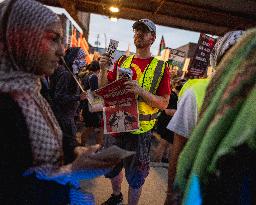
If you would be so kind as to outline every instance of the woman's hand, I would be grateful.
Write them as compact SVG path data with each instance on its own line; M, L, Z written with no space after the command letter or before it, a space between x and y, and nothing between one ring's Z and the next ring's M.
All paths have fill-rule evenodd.
M93 168L91 169L96 168L107 168L114 167L118 162L119 164L120 160L116 160L106 161L93 158L92 158L89 156L85 157L87 156L81 156L79 160L80 161L81 159L82 164L77 163L73 163L72 167L74 168L72 168L74 171L75 167L80 167L81 164L82 169L88 168L87 169Z
M87 147L81 146L77 146L74 151L76 155L76 156L83 155L81 154L89 155L96 152L97 151L101 148L101 145L100 144L96 144L96 145L89 146Z
M101 159L94 157L96 155L92 154L94 153L101 148L101 145L98 144L93 146L87 147L77 147L75 151L77 152L77 157L73 163L72 164L72 170L78 170L94 168L107 168L115 166L115 165L121 161L120 159L116 158L117 159L113 158L111 160L107 160Z

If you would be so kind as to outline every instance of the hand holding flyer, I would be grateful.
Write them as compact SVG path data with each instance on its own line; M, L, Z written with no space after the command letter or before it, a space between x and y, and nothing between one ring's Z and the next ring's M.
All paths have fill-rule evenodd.
M125 87L125 82L130 81L126 78L122 78L115 81L102 88L95 91L95 93L101 96L104 100L103 116L104 118L104 134L112 133L129 132L139 129L139 117L138 106L136 97L134 93L128 91Z

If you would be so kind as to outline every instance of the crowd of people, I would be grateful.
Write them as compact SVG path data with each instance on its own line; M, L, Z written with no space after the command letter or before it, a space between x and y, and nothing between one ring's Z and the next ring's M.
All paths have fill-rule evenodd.
M86 55L81 47L63 48L63 30L59 17L46 7L34 0L5 0L0 5L0 133L2 141L0 147L1 158L0 167L0 204L56 205L73 204L71 197L74 189L82 189L68 183L48 180L38 177L38 170L50 173L68 166L81 155L89 155L108 147L103 138L108 137L114 144L123 149L136 152L136 154L122 160L111 163L89 158L86 168L93 169L100 167L108 167L105 177L110 179L112 187L112 194L102 205L119 205L123 203L123 193L121 189L123 178L123 168L128 185L128 205L138 205L143 186L150 170L150 155L153 133L157 133L160 137L158 146L153 151L155 161L161 161L166 157L169 164L168 173L168 183L164 205L198 205L205 204L242 205L256 204L256 166L254 162L256 158L256 102L256 30L240 31L231 31L218 39L210 56L210 64L216 71L212 78L196 79L173 78L167 63L151 55L151 47L155 40L157 33L155 23L148 19L141 19L133 23L135 54L121 57L116 61L112 70L108 69L110 65L110 56L106 54L87 65L85 59ZM88 99L88 94L118 79L119 68L131 70L131 79L125 82L125 89L137 96L139 119L139 129L131 132L122 132L104 136L103 131L103 110L94 111ZM83 122L83 127L77 140L77 121ZM95 146L88 147L89 136L95 136ZM84 199L79 204L90 204ZM93 204L93 200L88 200Z
M7 0L0 4L1 15L0 20L1 24L0 35L0 74L0 119L1 123L0 130L2 142L0 148L1 152L0 197L1 204L56 204L72 204L71 199L78 187L67 182L61 182L53 180L42 179L40 173L52 174L65 169L79 156L96 152L101 146L84 147L80 145L75 139L76 129L74 118L80 100L85 99L85 92L80 92L73 76L77 74L77 70L84 66L84 52L79 48L71 48L64 52L63 43L63 31L61 21L57 15L41 4L33 0ZM86 169L114 166L101 160L85 158ZM82 200L86 200L81 191ZM64 66L69 66L70 73Z

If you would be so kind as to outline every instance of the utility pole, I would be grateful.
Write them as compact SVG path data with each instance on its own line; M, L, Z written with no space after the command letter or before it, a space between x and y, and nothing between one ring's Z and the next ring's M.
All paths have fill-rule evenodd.
M104 33L105 43L105 51L106 53L107 45L107 38L106 33Z
M99 36L101 35L97 34L97 40L95 42L97 52L99 49L98 49L100 45L99 38Z

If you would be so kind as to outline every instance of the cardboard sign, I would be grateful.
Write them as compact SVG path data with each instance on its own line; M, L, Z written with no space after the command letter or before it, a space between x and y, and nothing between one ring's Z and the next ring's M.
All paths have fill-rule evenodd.
M171 49L171 48L169 49L170 51L168 62L170 66L176 66L180 69L182 69L184 65L185 59L185 52L175 49Z

